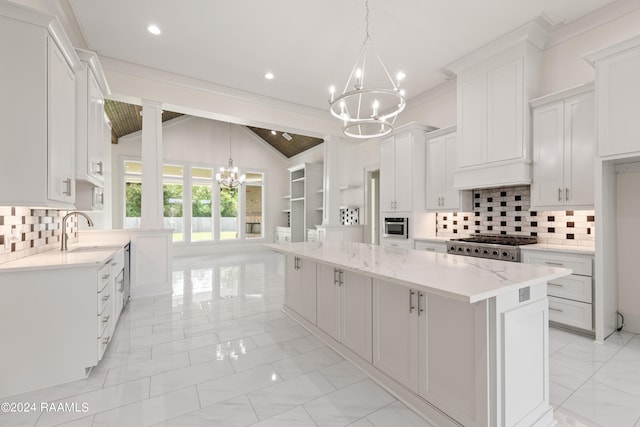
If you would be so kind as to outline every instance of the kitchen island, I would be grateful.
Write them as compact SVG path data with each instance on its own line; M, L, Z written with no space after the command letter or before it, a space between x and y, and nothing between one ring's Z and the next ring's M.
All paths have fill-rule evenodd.
M548 376L548 320L547 281L571 274L569 269L507 262L346 242L316 242L308 243L273 244L268 247L285 255L285 312L436 426L545 426L554 424L552 408L549 403Z

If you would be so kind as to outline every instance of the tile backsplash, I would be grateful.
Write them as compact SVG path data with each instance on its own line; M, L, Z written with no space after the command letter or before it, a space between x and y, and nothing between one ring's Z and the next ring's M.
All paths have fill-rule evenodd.
M473 212L441 213L436 214L436 235L440 237L447 237L456 238L478 233L487 234L502 234L532 236L536 236L539 243L580 246L595 246L595 224L594 211L588 210L530 211L530 186L509 187L477 190L473 190Z
M62 224L62 219L67 212L53 209L35 209L24 207L6 207L0 206L0 264L53 249L59 249L61 244ZM67 229L70 243L77 241L77 222L75 216L68 220Z

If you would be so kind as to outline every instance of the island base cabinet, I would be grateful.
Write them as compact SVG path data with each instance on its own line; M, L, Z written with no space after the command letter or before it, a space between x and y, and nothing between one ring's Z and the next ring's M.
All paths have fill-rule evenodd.
M286 276L285 299L285 304L290 308L311 322L316 324L316 262L291 255L286 256Z
M370 278L326 265L318 265L317 303L317 325L321 330L368 362L372 362L372 287Z
M419 310L417 306L419 296L416 290L374 278L373 283L373 365L393 379L411 390L417 393L419 388L419 331L425 328L424 316L418 317Z

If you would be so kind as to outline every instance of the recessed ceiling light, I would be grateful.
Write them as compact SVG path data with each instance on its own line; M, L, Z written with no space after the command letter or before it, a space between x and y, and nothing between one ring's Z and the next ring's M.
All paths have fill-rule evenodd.
M277 135L277 132L275 130L271 130L271 134L273 135Z
M157 25L152 25L154 24L147 26L147 29L150 33L154 35L158 35L161 34L161 31Z
M269 80L273 79L274 78L274 74L270 72L266 72L268 73L265 73L264 77Z

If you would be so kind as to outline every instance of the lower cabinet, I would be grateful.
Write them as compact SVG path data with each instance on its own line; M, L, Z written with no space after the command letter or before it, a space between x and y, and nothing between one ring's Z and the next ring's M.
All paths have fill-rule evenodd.
M312 323L316 323L316 262L292 255L286 255L286 268L285 304L300 315Z
M361 357L369 362L372 362L372 289L371 278L327 265L320 264L318 268L317 297L317 320L316 325L323 331Z
M414 240L414 250L421 250L430 252L447 253L446 245L446 241L424 241Z
M423 312L422 303L423 295L416 290L374 278L373 283L373 364L377 368L417 394L419 390L419 340L426 326L425 316L420 316Z

